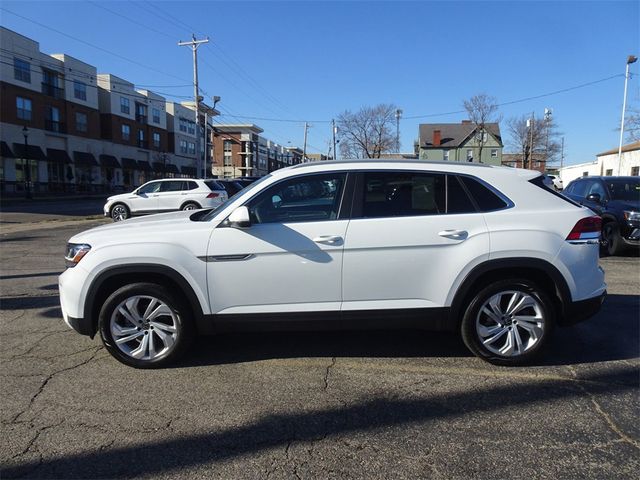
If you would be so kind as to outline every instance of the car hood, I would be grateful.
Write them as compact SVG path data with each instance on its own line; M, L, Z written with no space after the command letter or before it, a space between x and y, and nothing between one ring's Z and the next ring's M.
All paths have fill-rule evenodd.
M104 243L121 243L133 238L148 238L159 239L189 231L199 225L207 225L210 230L214 225L210 222L202 222L192 221L191 217L198 214L193 211L179 211L175 212L144 216L97 227L80 233L72 237L68 242L73 243L86 243L93 245Z
M107 202L113 202L119 200L124 200L136 195L132 192L127 192L129 193L124 193L111 196L106 199Z

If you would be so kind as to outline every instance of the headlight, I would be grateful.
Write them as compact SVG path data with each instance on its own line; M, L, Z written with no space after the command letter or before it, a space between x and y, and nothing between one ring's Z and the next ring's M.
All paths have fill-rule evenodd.
M640 221L640 212L634 211L624 211L624 217L626 221Z
M65 263L67 267L73 267L91 250L91 246L87 244L78 244L68 243L66 248Z

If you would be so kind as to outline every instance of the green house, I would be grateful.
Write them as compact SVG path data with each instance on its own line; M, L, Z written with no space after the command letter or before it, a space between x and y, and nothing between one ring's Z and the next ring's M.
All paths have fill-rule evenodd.
M436 161L479 162L493 165L501 165L503 145L498 123L486 123L483 130L470 121L466 120L459 123L433 124L419 124L419 158L423 160ZM482 142L483 146L480 159L480 147Z

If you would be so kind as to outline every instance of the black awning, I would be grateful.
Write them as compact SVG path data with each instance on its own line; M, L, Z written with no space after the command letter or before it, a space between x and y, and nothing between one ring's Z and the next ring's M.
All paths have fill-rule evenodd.
M2 141L1 143L0 141L0 156L4 158L15 158L14 154L13 153L6 142Z
M152 167L153 165L153 170L157 173L164 173L165 171L165 165L161 162L153 162Z
M138 165L135 159L122 157L122 167L128 169L138 169Z
M72 163L71 158L65 150L47 148L47 156L48 160L52 162L56 162L66 164Z
M194 177L196 177L197 172L195 167L182 166L181 169L183 175L188 175Z
M25 152L25 148L24 144L18 143L13 143L13 151L15 154L15 158L22 158L34 160L41 160L46 161L46 157L43 152L39 146L31 145L27 145L26 155Z
M151 171L153 170L151 166L148 161L139 161L137 162L138 166L138 169L144 171Z
M173 174L178 175L180 174L180 172L177 167L177 166L173 164L168 163L164 165L164 172Z
M74 151L73 154L74 159L74 163L79 166L99 166L99 165L92 153Z
M103 167L110 168L120 168L120 165L116 157L111 155L104 154L100 154L99 157L100 163Z

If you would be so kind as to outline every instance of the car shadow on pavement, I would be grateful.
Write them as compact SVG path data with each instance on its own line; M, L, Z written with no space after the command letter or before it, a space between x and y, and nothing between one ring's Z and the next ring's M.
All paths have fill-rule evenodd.
M481 417L503 411L526 411L544 405L556 405L561 402L569 403L586 397L604 395L625 395L638 389L637 369L626 365L617 365L605 371L590 372L579 379L524 379L511 384L490 384L486 387L443 393L428 391L417 397L402 398L381 396L365 398L352 403L300 411L291 411L260 416L245 424L224 427L213 430L209 427L139 443L128 442L121 446L87 450L60 456L50 456L26 461L13 458L2 466L2 478L120 478L170 476L180 477L184 472L192 472L193 467L214 465L278 449L288 449L292 443L319 442L361 433L396 430L405 431L415 425L426 425L426 429L437 420L450 420L454 425L457 419L474 415ZM513 462L498 462L492 466L491 477L508 478L513 472Z
M449 333L414 331L381 331L301 332L228 333L199 338L192 351L174 366L180 368L194 366L249 362L270 359L298 358L355 357L399 358L404 357L466 357L472 355L465 347L457 335Z
M44 295L40 296L26 296L4 297L0 298L0 310L14 310L37 309L58 306L60 301L58 295Z
M467 357L472 356L456 333L449 333L403 330L389 331L292 332L228 333L199 338L189 354L173 366L180 368L196 366L247 362L272 359L327 357L408 357ZM640 297L632 295L609 295L599 313L591 319L573 326L557 328L551 341L537 366L550 366L633 359L639 357L639 327Z

